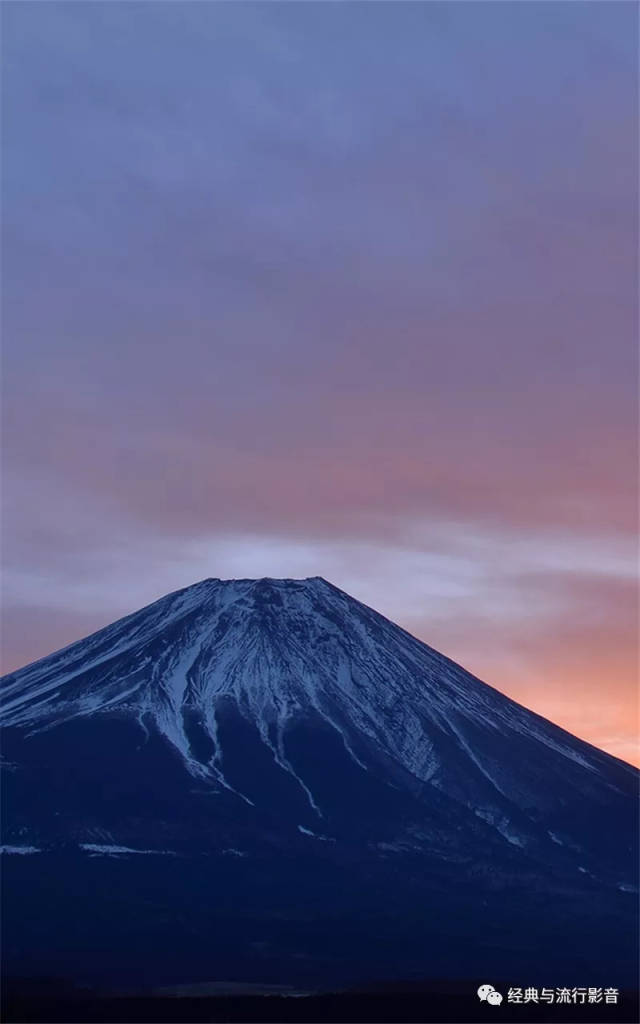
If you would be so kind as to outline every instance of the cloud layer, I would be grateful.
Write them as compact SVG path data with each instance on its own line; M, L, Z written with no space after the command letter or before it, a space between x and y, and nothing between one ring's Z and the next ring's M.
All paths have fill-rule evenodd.
M637 11L629 4L35 4L6 6L4 21L4 450L5 670L43 654L169 590L209 575L324 575L385 612L511 695L618 755L633 758L636 655L634 566L637 511Z

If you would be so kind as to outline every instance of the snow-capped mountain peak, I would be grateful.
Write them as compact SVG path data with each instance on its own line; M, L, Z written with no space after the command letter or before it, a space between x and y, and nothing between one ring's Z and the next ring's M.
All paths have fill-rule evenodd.
M492 893L498 887L511 894L499 911L507 927L516 883L524 936L538 929L539 893L584 907L587 889L597 927L618 942L608 918L611 899L630 900L636 888L637 771L523 708L365 605L318 576L302 580L204 579L2 679L4 853L16 877L12 958L22 965L21 931L26 900L36 915L48 906L49 949L57 948L72 900L60 906L52 890L76 890L103 860L118 865L116 874L96 868L103 918L111 929L120 927L109 897L111 878L125 879L127 905L144 921L150 948L160 919L170 921L172 957L176 928L182 928L182 974L188 979L198 956L210 971L211 923L225 885L234 921L252 918L258 891L265 932L277 943L283 908L295 923L299 900L311 899L358 929L376 900L395 921L401 899L408 934L430 934L431 911L414 923L414 900L459 923L465 938L482 945ZM119 972L137 955L126 937L111 948ZM501 962L529 963L527 942L518 952L501 943ZM206 945L181 925L186 900ZM559 923L568 945L584 946L581 928ZM42 970L52 968L38 937L28 944ZM347 894L362 890L362 906L354 910ZM163 885L145 897L147 882L160 877ZM41 901L36 895L49 877L53 888ZM247 938L246 964L254 964L254 948ZM357 951L344 950L348 961L357 965ZM370 950L368 925L359 942ZM275 905L271 893L274 878L280 879ZM77 949L71 928L68 957Z
M415 782L446 788L451 775L480 777L504 799L520 799L528 792L527 772L517 757L507 778L494 763L525 739L533 755L551 759L559 772L577 768L597 776L611 759L509 700L368 607L317 576L305 579L207 579L170 595L59 652L4 679L2 723L36 732L76 718L118 713L132 715L144 730L155 727L180 755L190 773L234 789L226 777L219 728L220 713L230 706L255 727L278 765L297 779L317 813L321 806L287 755L287 732L296 722L311 717L336 731L350 757L362 767L385 763ZM486 751L486 736L491 739L491 752Z

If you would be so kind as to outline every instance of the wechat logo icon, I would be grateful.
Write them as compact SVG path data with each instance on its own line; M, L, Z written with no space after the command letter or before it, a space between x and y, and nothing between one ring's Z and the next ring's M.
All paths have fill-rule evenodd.
M500 1005L503 999L502 995L489 984L483 984L477 989L477 994L480 1001L485 1001L493 1005Z

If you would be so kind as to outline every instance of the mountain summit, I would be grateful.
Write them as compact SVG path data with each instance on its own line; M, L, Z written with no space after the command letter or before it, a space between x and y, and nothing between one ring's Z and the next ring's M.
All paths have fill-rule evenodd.
M310 980L332 984L343 978L398 977L428 971L435 977L546 966L547 931L572 945L567 970L577 977L586 963L602 974L602 951L589 951L586 935L609 934L617 974L629 971L635 882L637 771L525 709L319 576L303 580L205 580L169 596L2 680L4 741L4 846L12 880L5 939L8 961L51 972L54 960L69 977L120 979L136 961L146 977L166 978L168 953L159 935L175 950L170 969L178 981L212 980L223 967L243 980ZM145 953L130 939L132 918L145 938ZM92 893L90 914L77 889Z

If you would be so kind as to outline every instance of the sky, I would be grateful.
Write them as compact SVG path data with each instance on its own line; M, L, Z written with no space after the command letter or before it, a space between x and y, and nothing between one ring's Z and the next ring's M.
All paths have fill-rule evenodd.
M51 3L3 4L3 392L3 668L6 672L49 653L168 592L207 577L324 577L382 612L505 693L614 755L637 763L638 243L638 6L614 2L448 3Z

